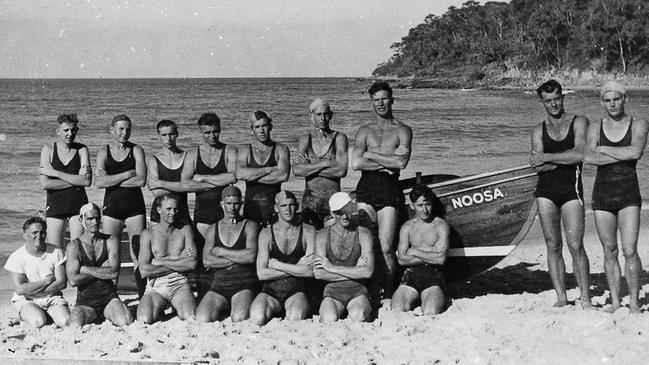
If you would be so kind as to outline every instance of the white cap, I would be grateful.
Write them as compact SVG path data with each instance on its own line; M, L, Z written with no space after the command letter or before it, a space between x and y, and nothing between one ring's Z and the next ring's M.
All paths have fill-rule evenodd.
M624 86L614 81L609 81L602 86L601 89L600 97L603 97L606 92L612 91L616 91L623 95L627 94L626 93Z
M329 206L331 211L337 211L341 209L350 202L352 201L352 200L349 194L345 192L338 192L333 194L329 200Z

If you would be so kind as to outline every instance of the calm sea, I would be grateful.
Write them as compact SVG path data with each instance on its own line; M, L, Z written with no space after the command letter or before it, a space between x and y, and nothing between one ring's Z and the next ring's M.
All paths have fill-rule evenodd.
M222 118L222 140L227 143L246 143L251 139L246 118L252 110L263 109L270 113L274 120L273 138L288 145L295 152L298 136L309 131L308 106L313 98L322 97L331 101L334 113L333 128L347 133L352 141L358 127L373 119L369 98L365 91L372 81L352 78L249 78L245 79L132 79L110 80L0 80L0 258L18 246L21 232L20 226L24 219L45 206L45 195L38 182L37 170L41 145L53 142L57 115L61 113L77 113L81 122L77 140L89 146L93 163L96 152L109 138L109 121L115 114L126 113L135 122L131 140L143 146L147 155L159 149L154 126L160 119L172 119L180 124L179 147L188 149L201 143L195 122L201 113L214 111ZM468 175L528 164L529 129L544 117L544 110L535 95L520 90L498 91L473 91L418 89L395 89L395 116L413 128L414 138L412 160L401 176L410 178L416 172ZM566 111L585 115L591 120L602 115L595 90L581 90L566 96ZM649 116L649 92L631 92L628 107L629 114L639 116ZM638 164L642 193L649 198L649 157ZM588 166L585 170L586 203L590 201L594 169ZM344 189L352 189L360 175L351 172L343 182ZM101 204L103 193L93 187L88 190L91 199ZM297 190L302 188L302 182L293 177L286 187ZM151 199L150 193L144 192L148 203Z

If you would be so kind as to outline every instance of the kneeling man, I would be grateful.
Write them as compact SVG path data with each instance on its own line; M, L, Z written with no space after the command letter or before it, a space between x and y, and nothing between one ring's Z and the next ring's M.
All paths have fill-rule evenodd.
M279 218L278 222L267 227L259 235L257 262L257 274L260 280L264 281L262 292L256 297L251 306L251 320L259 325L265 325L271 318L281 315L284 311L288 320L300 320L305 319L310 310L306 294L307 284L306 278L313 277L313 269L312 265L315 242L315 230L313 226L300 223L296 216L298 205L295 195L288 191L282 191L275 196L274 209Z
M120 268L120 241L116 236L112 236L99 232L101 217L100 208L92 203L87 203L80 208L80 218L83 231L81 236L71 241L67 246L67 258L66 269L68 280L71 286L77 287L77 297L75 306L70 315L67 324L71 326L79 327L104 318L121 327L133 323L133 317L126 306L118 297L114 281L118 276Z
M139 256L139 265L142 276L148 279L145 292L137 309L137 319L148 324L155 322L169 302L172 305L181 320L193 318L196 304L185 273L195 269L197 261L196 249L192 227L188 223L183 226L176 225L181 213L178 195L168 193L155 198L153 205L159 217L152 215L151 220L155 222L159 219L158 223L144 230L141 237L141 246Z
M329 322L338 320L346 310L348 317L354 321L366 321L369 317L371 309L366 282L372 275L374 268L373 237L371 230L363 226L354 224L348 215L333 195L329 202L330 209L335 219L335 224L318 231L316 238L315 277L328 282L324 289L322 302L319 310L321 322Z
M8 271L15 288L11 301L14 306L19 312L20 319L32 327L39 328L45 325L50 317L55 324L61 327L67 322L69 314L68 303L63 297L61 290L66 286L65 255L59 246L46 243L47 224L44 219L37 217L27 219L23 226L23 237L25 244L10 255L4 267Z
M407 267L403 274L401 282L391 301L392 309L398 311L410 311L417 299L421 300L422 311L424 315L433 315L438 314L443 310L445 298L442 290L445 281L443 269L449 245L449 235L450 229L448 223L436 214L437 209L435 205L438 200L430 188L420 184L412 189L409 196L416 216L402 225L400 232L397 256L399 264Z

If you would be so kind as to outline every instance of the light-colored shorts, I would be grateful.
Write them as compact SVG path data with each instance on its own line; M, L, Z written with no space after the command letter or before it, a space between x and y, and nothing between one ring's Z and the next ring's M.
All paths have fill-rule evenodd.
M148 293L156 293L170 302L180 291L186 290L191 293L191 289L187 277L179 272L173 272L166 275L148 279L146 289L144 295Z
M54 296L41 297L32 299L28 299L23 296L14 297L11 301L13 306L19 313L23 306L28 303L33 303L35 304L45 311L56 306L68 306L68 302L64 299L62 295L52 295Z

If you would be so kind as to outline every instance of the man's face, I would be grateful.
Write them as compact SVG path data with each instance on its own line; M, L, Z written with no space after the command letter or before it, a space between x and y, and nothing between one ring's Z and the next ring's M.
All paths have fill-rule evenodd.
M557 118L561 116L564 112L563 101L564 103L564 96L557 91L551 93L541 92L541 100L545 108L547 113L552 117Z
M176 142L178 135L176 128L172 126L168 126L162 127L158 130L158 135L162 144L164 148L171 149L176 148Z
M99 231L100 224L101 218L101 214L93 209L89 211L84 213L83 219L82 223L84 227L89 233L94 234Z
M42 224L38 223L32 223L23 234L23 237L26 243L31 246L36 248L44 246L47 234L45 228Z
M379 90L374 94L371 97L373 108L376 114L382 117L387 117L391 115L392 111L393 98L388 91L383 90Z
M59 140L67 144L74 142L74 141L79 129L76 123L69 123L65 122L58 125L57 129L57 133Z
M324 130L329 128L330 123L333 114L328 106L320 104L311 112L311 119L315 128Z
M292 222L298 209L298 203L292 198L283 198L277 203L275 203L275 210L278 214L279 218L287 222Z
M242 204L240 196L233 195L231 196L227 196L221 203L223 208L225 217L230 218L236 218L239 216L239 212Z
M625 111L625 107L626 97L618 91L609 91L603 94L601 99L601 103L605 110L608 115L613 118L624 115Z
M177 200L173 199L164 199L161 203L157 209L159 214L161 218L165 223L170 224L174 223L176 219L178 211L178 204Z
M112 126L110 130L114 137L116 141L120 143L124 143L128 141L130 137L131 133L132 126L130 122L122 120L117 122Z
M416 215L418 218L424 221L429 221L432 216L432 209L433 205L432 202L425 197L421 195L412 205Z
M205 143L211 146L215 146L219 141L221 130L219 126L211 125L200 125L199 128L203 139Z
M256 121L251 125L251 129L256 139L260 142L264 143L270 139L270 132L272 129L272 124L265 118Z

